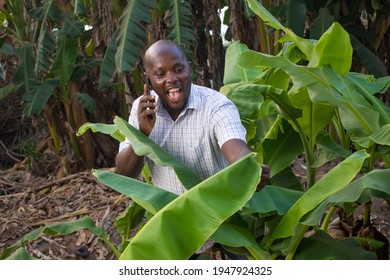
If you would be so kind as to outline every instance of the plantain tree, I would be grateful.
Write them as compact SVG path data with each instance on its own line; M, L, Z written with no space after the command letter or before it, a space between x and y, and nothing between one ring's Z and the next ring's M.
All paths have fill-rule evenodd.
M50 143L55 150L59 161L58 177L98 164L112 166L117 147L115 143L101 135L94 135L93 139L86 133L81 140L75 137L75 132L79 126L87 120L103 122L111 122L114 115L118 114L126 118L133 99L142 92L142 72L140 65L143 48L159 38L168 38L174 40L183 46L194 67L195 79L204 84L218 88L222 85L223 49L220 31L221 22L217 11L225 4L219 1L207 2L163 0L159 1L73 1L61 2L48 0L43 2L6 1L0 11L1 28L5 31L0 47L2 52L10 56L16 54L20 62L14 74L13 83L1 89L1 99L13 93L23 95L24 115L28 117L37 116L44 119L50 132Z

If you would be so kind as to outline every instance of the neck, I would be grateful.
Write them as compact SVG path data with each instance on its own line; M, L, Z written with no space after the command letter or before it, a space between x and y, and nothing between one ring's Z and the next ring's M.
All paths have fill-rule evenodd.
M173 120L176 121L176 120L179 116L183 110L177 110L167 109L167 111Z

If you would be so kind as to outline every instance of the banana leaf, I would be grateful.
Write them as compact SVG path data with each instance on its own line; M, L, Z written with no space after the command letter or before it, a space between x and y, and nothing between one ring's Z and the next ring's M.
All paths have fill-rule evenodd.
M369 155L363 150L361 150L356 152L336 166L336 167L331 170L298 199L296 203L291 207L287 214L283 217L274 230L267 234L261 242L261 247L269 247L275 239L288 237L293 235L294 226L301 222L302 217L319 205L330 196L342 189L353 180L356 175L360 170L364 161Z
M390 188L389 183L390 173L390 169L376 169L366 174L347 185L342 189L327 198L305 217L301 222L306 225L315 225L320 221L325 211L327 205L332 204L342 205L348 203L356 202L360 205L370 201L373 198L378 198L390 201Z
M155 5L155 0L149 1L143 1L138 0L134 1L129 1L127 6L124 11L119 20L119 24L118 28L119 30L116 42L117 48L115 55L116 72L132 72L136 65L144 47L147 41L147 27L152 19L152 11Z
M83 135L88 129L92 129L90 130L95 133L98 132L110 135L112 137L120 142L122 142L125 140L125 136L120 132L118 128L115 124L111 124L93 123L86 122L79 128L77 132L77 136Z
M289 210L301 197L305 192L301 191L292 190L276 186L267 185L259 192L255 193L251 199L245 204L242 210L242 214L244 215L256 213L264 214L266 213L277 212L278 215L282 216L286 214Z
M97 179L100 182L108 186L118 192L131 198L135 202L154 215L169 203L178 197L177 195L162 189L135 179L110 172L102 170L96 170L92 173Z
M381 129L381 124L390 117L387 111L379 99L369 101L365 102L361 101L362 97L356 97L356 95L361 95L365 96L369 94L373 88L380 88L382 91L390 86L385 79L380 80L368 81L364 84L357 86L354 81L356 79L355 75L351 75L341 76L334 72L330 67L326 66L319 68L314 68L296 65L292 63L283 57L276 57L265 55L252 51L247 51L241 55L239 63L242 67L253 68L263 67L282 68L291 76L295 86L300 87L307 87L311 100L315 103L320 103L332 106L338 107L342 118L342 122L345 128L349 131L356 141L360 141L360 145L364 147L369 145L367 137ZM360 104L355 101L360 100ZM372 105L368 105L372 101Z
M178 196L175 194L160 188L158 188L135 179L102 170L96 170L92 173L100 182L108 186L114 190L122 194L132 198L132 200L144 208L145 210L154 215L168 204L175 200ZM262 253L261 259L269 259L269 255L262 251L248 229L231 220L223 222L216 232L212 235L210 239L227 246L236 247L245 247L257 249L258 254Z
M277 30L283 30L286 35L280 41L293 41L296 45L305 55L310 61L313 55L313 45L307 40L298 36L290 29L284 26L266 9L257 1L253 0L247 0L249 6L253 12L261 18L264 22Z
M28 253L25 249L26 248L18 248L17 250L4 260L36 260L38 259L34 258L30 255Z
M73 37L68 34L61 32L58 40L57 53L55 57L54 56L54 61L51 69L53 73L56 77L59 77L61 85L66 85L69 81L72 76L74 68L77 58L78 38Z
M244 51L249 50L247 46L243 44L240 44L237 40L228 47L226 52L225 59L225 64L223 84L225 85L242 82L247 82L259 76L263 72L260 70L250 70L244 69L237 67L237 60L240 54Z
M302 260L377 260L375 253L364 250L359 242L353 238L346 238L342 240L336 240L331 237L323 231L319 231L312 236L303 239L300 244L295 256L295 259Z
M195 42L196 38L193 29L192 13L189 1L173 0L168 0L167 4L170 9L168 16L169 23L170 27L170 31L168 35L167 34L167 39L174 40L180 45L184 47L184 50L189 58L193 57L193 54L189 52L189 51Z
M120 131L129 139L136 154L140 156L146 156L157 164L160 165L171 165L175 171L180 181L186 189L190 189L201 181L199 177L191 170L185 166L175 158L146 136L138 130L129 124L128 122L117 116L116 115L114 122L117 126Z
M262 143L262 153L265 163L270 167L271 171L271 178L277 174L287 168L291 163L298 155L302 153L303 148L300 136L286 120L283 119L279 122L275 122L275 125L270 129L270 133L265 138ZM272 132L275 136L270 137ZM280 126L284 126L281 130Z
M117 29L114 33L108 46L104 55L102 62L99 79L99 88L103 88L107 87L110 81L116 70L115 59L115 54L117 50L116 41L119 35L120 29Z
M163 208L144 226L132 240L119 259L188 259L218 228L224 221L242 207L252 196L259 181L261 170L260 166L254 158L252 153L202 182L195 187L181 195ZM244 182L241 178L245 178Z
M61 11L58 7L56 1L51 0L46 2L44 6L37 8L31 11L31 16L39 19L41 26L39 32L38 46L36 63L35 67L35 71L38 75L48 73L50 69L51 64L47 62L52 61L56 46L54 35L52 31L54 27L52 24L54 22L61 22L63 15Z

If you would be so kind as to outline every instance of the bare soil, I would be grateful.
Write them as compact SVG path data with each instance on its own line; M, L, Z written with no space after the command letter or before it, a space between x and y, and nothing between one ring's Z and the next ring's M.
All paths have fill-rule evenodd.
M107 187L99 183L89 171L79 173L57 180L49 180L21 170L9 170L0 172L0 252L17 241L27 233L37 228L58 222L67 221L73 221L82 217L89 216L95 220L97 225L103 227L109 234L109 239L118 244L120 243L120 238L113 223L115 218L124 210L131 200L119 194ZM76 259L116 259L111 250L96 236L86 230L82 230L68 235L44 236L28 244L26 249L35 257L42 259L63 260Z

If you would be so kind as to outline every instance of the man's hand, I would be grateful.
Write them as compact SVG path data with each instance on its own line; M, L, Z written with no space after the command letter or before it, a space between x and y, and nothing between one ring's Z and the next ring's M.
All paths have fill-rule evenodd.
M261 165L262 170L261 179L258 185L257 184L256 192L260 191L267 183L270 178L270 169L268 165L262 164Z
M145 83L144 88L144 93L140 100L138 108L138 110L139 130L147 136L149 136L155 124L156 118L156 107L155 96L149 95L147 93L147 86Z
M222 151L229 164L231 164L236 161L245 156L251 152L250 150L244 141L239 139L231 139L224 143L222 147ZM256 192L260 191L267 183L270 178L270 168L269 166L265 164L261 164L262 172L259 184L257 185Z

